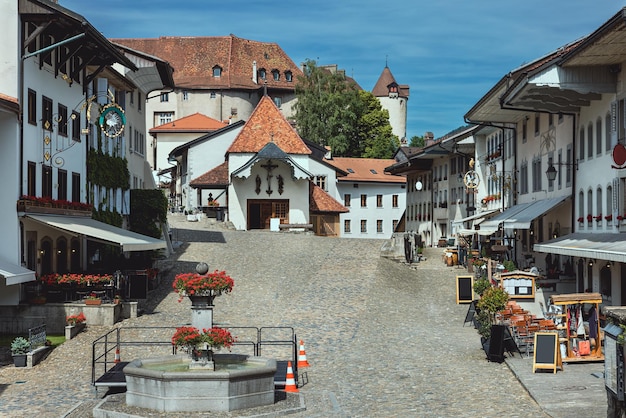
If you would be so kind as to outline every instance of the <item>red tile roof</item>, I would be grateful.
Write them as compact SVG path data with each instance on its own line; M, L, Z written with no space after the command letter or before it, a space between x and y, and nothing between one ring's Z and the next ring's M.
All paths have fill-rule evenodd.
M169 63L174 69L174 80L177 87L221 89L260 89L265 82L259 78L255 84L253 78L253 64L256 60L256 70L265 69L268 88L294 90L298 76L302 76L302 71L281 48L278 44L254 41L231 36L213 37L174 37L113 39L114 42L159 58ZM213 69L216 65L222 68L221 77L213 77ZM278 81L274 80L271 70L278 70L280 77ZM287 81L285 75L286 70L292 72L292 82Z
M394 159L378 159L358 158L334 157L327 161L334 166L348 173L347 176L338 177L338 181L382 182L391 183L405 183L406 180L404 176L394 175L386 173L384 169L397 163Z
M227 124L214 119L200 113L197 113L181 118L171 122L160 125L149 130L150 133L177 132L211 132L227 126Z
M349 209L340 203L318 186L311 182L309 182L310 200L310 212L344 213L349 212Z
M208 171L197 178L192 180L190 183L191 187L197 187L225 186L229 184L228 167L228 162L224 162L218 166Z
M270 97L264 96L259 103L244 126L227 151L229 153L258 153L268 142L273 142L284 152L288 154L301 154L310 155L311 151L297 133L288 121L283 116Z

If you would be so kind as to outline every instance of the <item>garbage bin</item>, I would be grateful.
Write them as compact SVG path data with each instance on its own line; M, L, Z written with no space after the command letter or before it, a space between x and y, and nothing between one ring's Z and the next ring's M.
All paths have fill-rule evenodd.
M224 217L223 208L219 207L215 209L216 213L216 221L220 221L220 222L224 220Z

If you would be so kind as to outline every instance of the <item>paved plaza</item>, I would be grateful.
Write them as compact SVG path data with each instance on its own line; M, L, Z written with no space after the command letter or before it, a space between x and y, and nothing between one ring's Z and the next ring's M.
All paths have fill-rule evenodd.
M305 369L307 381L299 390L307 410L294 413L293 417L489 417L606 416L606 400L602 403L603 380L589 375L593 371L602 370L602 364L578 369L578 375L568 371L580 365L566 366L566 370L555 375L526 373L532 368L532 359L515 359L513 366L527 375L528 391L506 363L487 362L477 332L472 326L463 326L467 305L456 305L455 278L462 270L442 264L439 249L426 249L427 260L411 267L379 256L383 241L317 237L309 234L259 231L232 231L207 219L188 223L182 215L170 215L173 240L181 244L176 253L161 265L168 270L162 287L150 293L149 300L140 304L143 315L123 321L122 326L178 326L190 322L189 300L178 301L178 295L171 291L170 282L176 273L193 270L198 262L207 262L211 269L225 270L236 280L233 292L215 299L214 322L222 326L286 326L294 328L298 338L305 341L307 359L311 366ZM45 361L32 369L21 369L8 365L0 368L0 415L14 417L85 417L98 402L91 384L91 342L109 328L88 326L87 331L56 348ZM600 385L593 390L592 405L563 405L551 397L540 405L532 398L541 399L539 393L556 394L593 385ZM250 416L251 412L241 411L232 413L202 414L197 416ZM152 412L151 417L167 416Z

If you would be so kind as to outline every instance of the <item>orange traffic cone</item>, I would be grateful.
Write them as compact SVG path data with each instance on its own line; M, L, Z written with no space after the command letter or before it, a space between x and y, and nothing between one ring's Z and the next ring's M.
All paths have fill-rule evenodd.
M309 367L310 365L307 360L304 345L304 343L301 339L300 342L298 360L297 364L298 368L305 367Z
M114 363L116 363L116 364L120 362L120 351L119 347L117 347L115 352L115 356Z
M286 375L286 381L284 391L287 392L291 392L295 393L299 392L299 391L295 383L295 381L292 366L291 361L288 361L288 363Z

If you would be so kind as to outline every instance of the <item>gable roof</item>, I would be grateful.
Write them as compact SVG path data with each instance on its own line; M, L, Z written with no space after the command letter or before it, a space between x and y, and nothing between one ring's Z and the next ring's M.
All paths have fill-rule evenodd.
M346 158L348 157L336 157L329 161L331 164L348 173L346 176L338 176L337 180L341 182L349 181L356 182L398 183L405 183L406 179L402 176L390 174L384 171L386 168L394 164L396 161L392 159Z
M350 210L340 203L317 185L312 182L309 182L309 208L311 212L341 213L346 213Z
M288 121L284 117L269 96L263 96L259 103L244 126L228 149L227 153L257 153L267 144L271 142L275 144L284 152L288 154L297 154L310 155L311 151L297 133Z
M229 186L228 163L227 161L208 171L190 182L190 186L196 188L225 186Z
M194 113L194 114L160 125L149 130L150 134L154 133L175 132L179 133L190 132L209 132L217 130L227 126L227 124L199 113Z
M113 39L117 43L156 56L170 63L175 68L174 77L176 87L218 89L260 89L266 81L268 88L294 90L298 76L302 76L302 71L276 43L268 43L244 39L232 35L217 37L180 37L165 36L157 38L135 38ZM255 84L253 77L253 66L256 61L256 70L265 69L267 75L265 80L258 79ZM213 69L217 65L223 70L219 77L213 77ZM280 75L279 80L274 80L271 70L277 70ZM286 70L292 73L292 81L287 81L285 74Z
M175 148L170 152L169 156L174 157L182 155L184 151L197 144L206 141L223 134L231 130L236 129L240 127L244 124L244 121L237 121L221 128L210 132L200 137L180 145Z
M313 174L308 171L291 158L292 157L282 150L273 142L268 142L265 146L242 166L232 171L231 175L239 177L246 178L251 175L251 169L253 165L262 160L271 160L273 159L283 161L290 165L292 178L297 179L308 178L312 178Z

